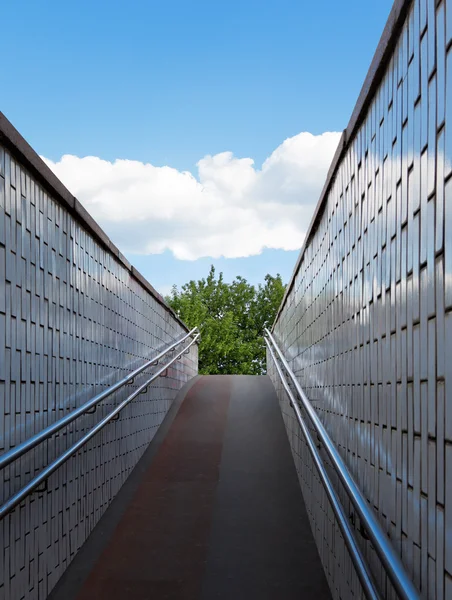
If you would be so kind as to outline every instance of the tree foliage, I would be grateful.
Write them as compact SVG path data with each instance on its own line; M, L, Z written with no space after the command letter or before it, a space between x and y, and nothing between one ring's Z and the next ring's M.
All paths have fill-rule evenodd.
M269 274L265 276L265 284L255 287L238 275L231 284L225 283L222 272L217 278L212 264L208 277L185 284L180 290L174 285L171 294L166 300L179 316L190 328L197 326L202 334L199 349L199 372L203 374L265 374L265 346L263 338L264 327L271 327L282 299L285 287L279 274L274 277Z

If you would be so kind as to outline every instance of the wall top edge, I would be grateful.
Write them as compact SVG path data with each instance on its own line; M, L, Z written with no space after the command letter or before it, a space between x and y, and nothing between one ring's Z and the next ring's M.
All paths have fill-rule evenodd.
M372 60L349 122L342 134L327 175L320 197L316 206L297 260L278 311L271 329L273 331L291 291L306 249L315 233L327 201L328 194L342 159L352 142L358 129L365 117L369 106L376 90L382 79L393 50L398 40L400 31L413 0L395 0Z
M57 201L69 211L94 238L100 244L113 256L148 293L152 295L163 308L188 332L189 328L177 315L173 309L166 303L164 299L147 280L125 257L80 202L69 191L10 122L0 110L0 142L29 170L31 174L37 178L42 186L55 197Z

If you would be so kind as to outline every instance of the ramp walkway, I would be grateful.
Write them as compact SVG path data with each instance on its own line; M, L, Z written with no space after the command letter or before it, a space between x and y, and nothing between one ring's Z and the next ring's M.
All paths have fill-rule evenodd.
M268 376L202 376L194 379L180 392L158 433L127 481L51 594L51 600L125 600L165 599L170 600L308 599L323 600L331 597L311 531L275 391Z

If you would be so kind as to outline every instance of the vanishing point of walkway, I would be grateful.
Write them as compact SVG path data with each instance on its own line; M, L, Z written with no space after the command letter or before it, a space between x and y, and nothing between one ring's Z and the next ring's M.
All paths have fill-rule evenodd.
M178 600L327 599L330 595L310 528L275 391L268 377L236 376L197 377L181 391L156 436L133 472L51 595L51 600L138 600L159 599Z

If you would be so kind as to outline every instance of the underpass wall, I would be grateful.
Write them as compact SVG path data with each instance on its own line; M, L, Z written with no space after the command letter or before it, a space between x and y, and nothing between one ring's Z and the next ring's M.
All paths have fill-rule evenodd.
M452 283L452 2L430 0L396 1L348 127L343 134L301 253L273 328L274 335L288 361L396 549L423 598L452 599ZM306 505L333 596L344 599L362 596L362 591L322 487L277 374L268 355L268 370L277 390ZM369 542L358 531L359 519L355 519L357 534L384 598L396 597ZM348 515L354 513L336 478L331 475Z
M0 455L80 405L186 334L187 329L148 282L133 268L73 196L62 185L0 112ZM118 421L110 423L81 450L49 478L47 490L33 493L0 522L0 600L45 599L106 509L154 436L180 388L198 372L197 347L194 343L189 353L171 367L167 377L158 379L122 411ZM0 472L0 503L5 501L85 433L154 371L151 367L131 385L102 402L95 414L83 416Z

